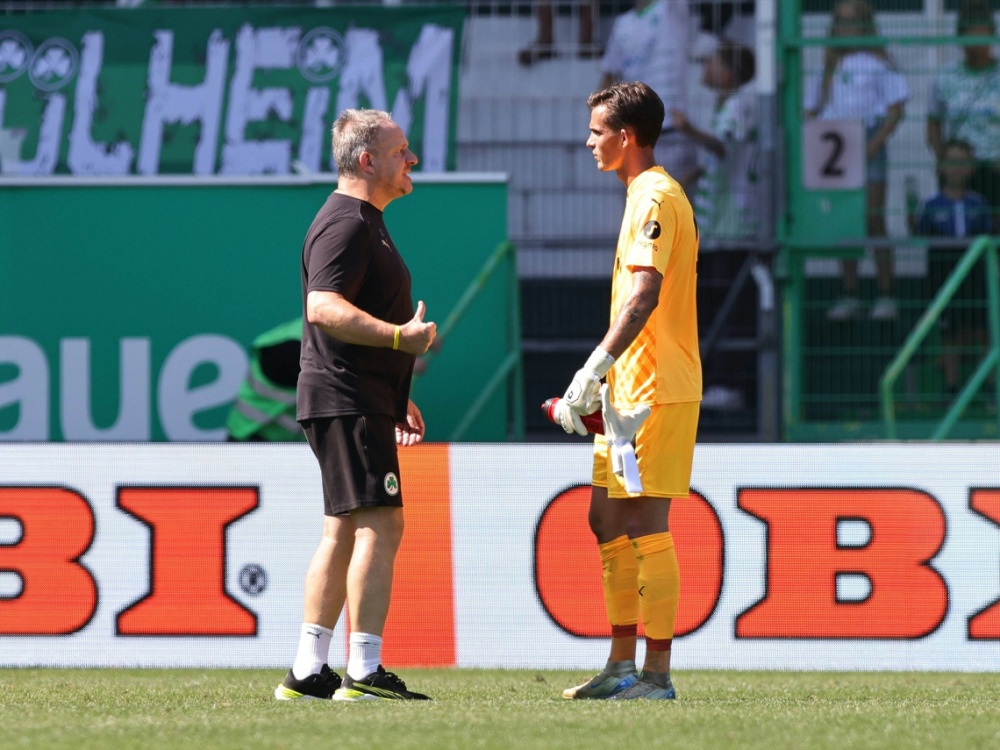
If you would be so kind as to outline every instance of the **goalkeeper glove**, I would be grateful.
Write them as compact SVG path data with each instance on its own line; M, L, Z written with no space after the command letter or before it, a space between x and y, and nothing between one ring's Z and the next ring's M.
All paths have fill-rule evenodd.
M611 401L610 388L605 384L599 389L605 428L605 438L611 458L613 473L623 478L626 490L631 494L643 493L643 487L632 442L637 431L650 414L650 406L643 405L629 412L619 412Z
M610 369L615 359L598 346L589 357L582 368L576 372L562 399L556 407L554 416L567 434L587 435L587 431L579 416L594 413L600 407L599 396L600 382Z

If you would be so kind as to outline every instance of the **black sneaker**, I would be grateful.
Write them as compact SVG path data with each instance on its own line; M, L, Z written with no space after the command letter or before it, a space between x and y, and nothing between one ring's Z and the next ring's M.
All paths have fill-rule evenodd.
M333 694L333 700L346 701L376 700L381 698L390 699L423 700L431 700L428 696L407 690L405 683L395 674L386 671L380 664L378 670L359 680L354 680L349 674L345 675L342 686Z
M279 700L320 699L329 700L342 684L342 678L327 666L323 664L320 673L311 675L302 680L296 678L290 668L282 684L276 687L274 691L275 698Z

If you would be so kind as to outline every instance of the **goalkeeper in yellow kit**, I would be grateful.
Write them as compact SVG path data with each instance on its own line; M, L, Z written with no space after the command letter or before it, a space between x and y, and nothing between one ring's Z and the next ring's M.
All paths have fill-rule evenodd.
M670 677L670 655L680 587L679 569L668 522L671 500L688 496L702 388L695 296L699 236L691 205L679 184L654 162L653 149L664 120L664 104L648 85L638 83L619 83L589 96L590 134L587 142L601 171L615 171L628 190L613 272L610 326L604 338L573 379L554 416L567 433L587 434L579 416L603 409L606 435L595 438L589 523L599 545L607 610L612 632L611 651L605 668L590 681L562 692L565 698L673 699L676 695ZM645 659L641 673L636 670L637 625L640 615L645 629Z

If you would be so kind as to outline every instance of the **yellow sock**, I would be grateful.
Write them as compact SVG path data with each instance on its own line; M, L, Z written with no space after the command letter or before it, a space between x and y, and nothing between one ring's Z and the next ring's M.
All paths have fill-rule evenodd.
M603 572L603 583L608 619L612 626L634 626L638 623L639 609L639 600L637 593L638 564L635 553L627 536L622 536L599 545Z
M680 588L680 573L671 532L665 532L642 537L632 540L638 564L638 581L639 605L647 638L662 640L673 638Z

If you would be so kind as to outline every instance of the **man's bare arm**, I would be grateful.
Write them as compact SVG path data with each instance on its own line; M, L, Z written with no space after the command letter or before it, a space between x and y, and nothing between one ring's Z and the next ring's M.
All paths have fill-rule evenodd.
M393 347L397 326L374 317L355 306L338 293L321 291L310 291L307 296L307 321L331 336L346 343L377 347ZM425 309L421 301L413 319L398 327L400 331L398 346L400 350L413 354L423 354L430 347L436 332L436 324L422 321Z
M658 303L663 277L656 269L649 267L636 267L632 274L632 286L629 296L611 325L600 346L603 350L616 359L628 348L638 335Z

